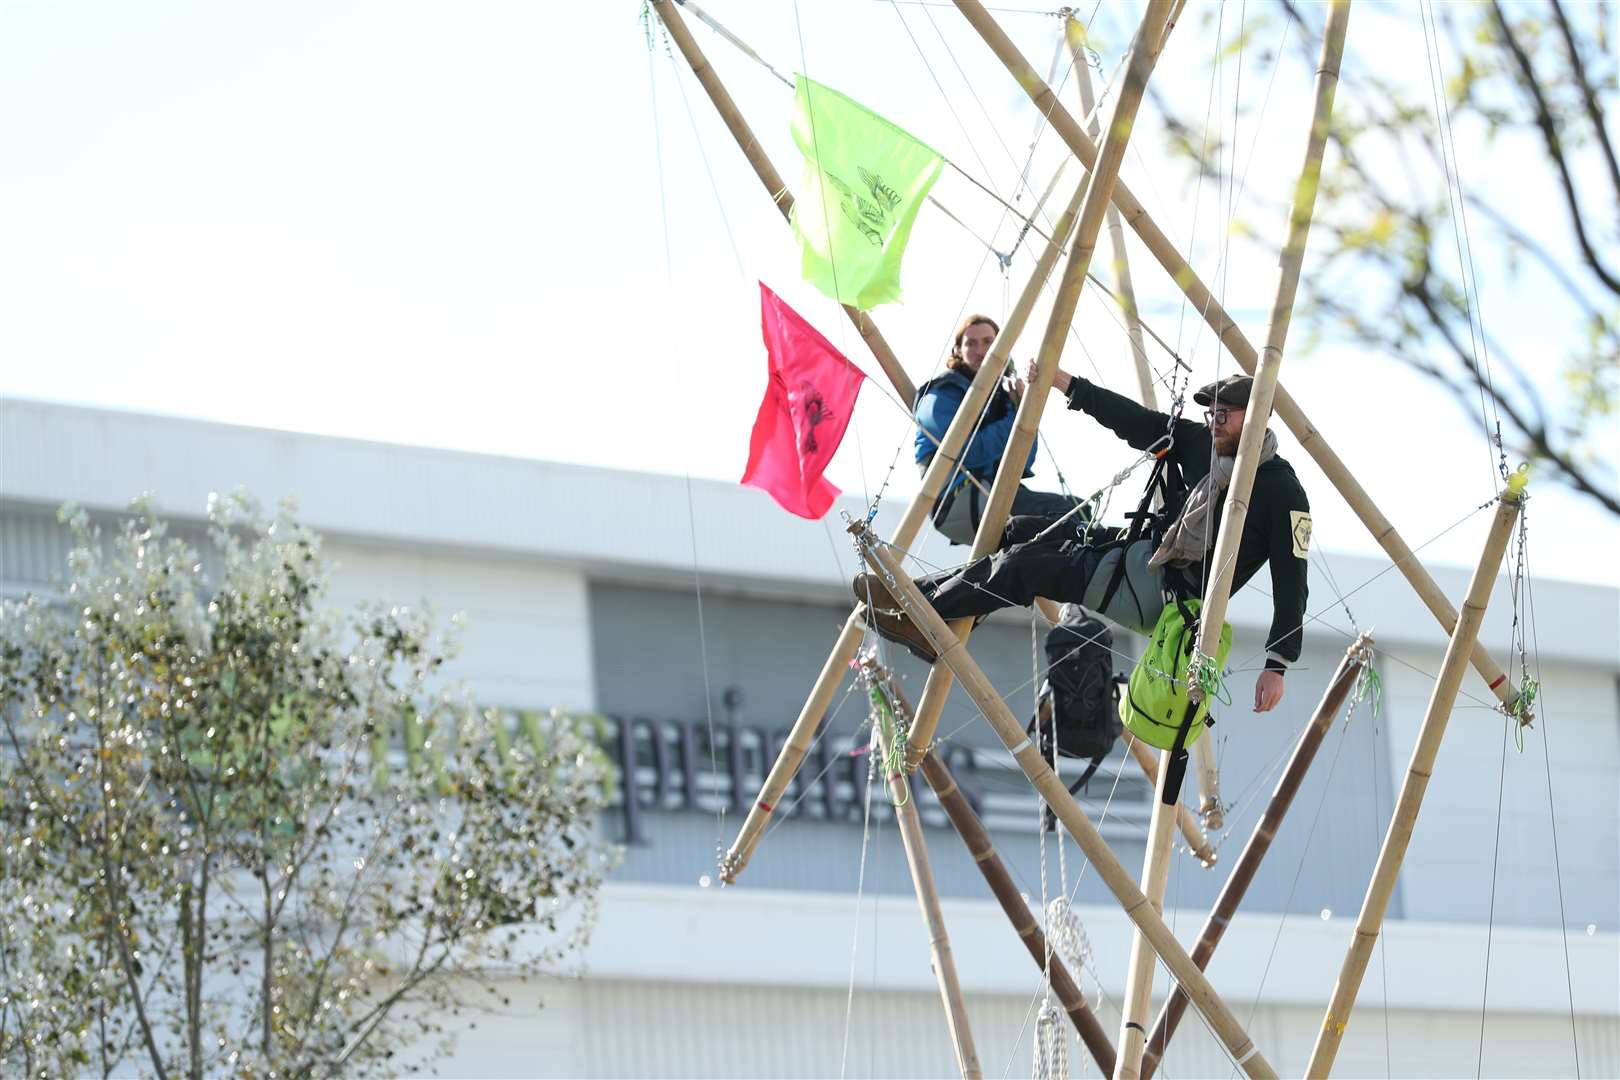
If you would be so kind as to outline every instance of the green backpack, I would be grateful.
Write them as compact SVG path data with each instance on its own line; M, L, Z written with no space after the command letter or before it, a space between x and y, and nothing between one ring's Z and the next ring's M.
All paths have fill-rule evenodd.
M1189 704L1186 676L1197 636L1200 601L1191 599L1166 603L1159 617L1146 650L1135 666L1119 705L1120 717L1125 728L1146 744L1164 750L1174 750ZM1208 696L1199 704L1180 747L1190 747L1203 733L1210 702ZM1232 645L1231 625L1224 622L1215 658L1217 666L1223 669Z

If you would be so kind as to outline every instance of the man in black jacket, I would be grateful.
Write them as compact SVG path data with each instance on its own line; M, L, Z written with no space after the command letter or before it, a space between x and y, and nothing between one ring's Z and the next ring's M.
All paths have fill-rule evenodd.
M1253 379L1235 375L1201 388L1193 400L1206 408L1206 425L1172 418L1060 370L1053 389L1066 395L1070 409L1084 411L1136 449L1147 450L1167 434L1172 438L1165 465L1178 470L1188 490L1166 506L1164 531L1133 539L1118 530L1093 530L1084 538L1073 528L1058 528L970 564L916 581L942 618L979 617L1007 606L1031 604L1037 596L1081 604L1141 633L1150 633L1167 598L1201 596L1209 574L1205 564L1216 541ZM1232 588L1239 589L1265 564L1270 563L1273 609L1264 668L1255 685L1255 712L1269 711L1282 699L1284 671L1300 655L1307 594L1307 560L1311 523L1308 500L1291 466L1277 454L1275 437L1267 431L1238 550ZM873 604L872 618L879 632L932 661L926 640L874 575L861 574L855 582L856 599Z

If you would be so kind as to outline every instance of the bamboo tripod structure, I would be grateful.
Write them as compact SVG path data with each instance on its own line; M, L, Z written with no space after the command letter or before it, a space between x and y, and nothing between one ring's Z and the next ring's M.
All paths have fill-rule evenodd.
M857 521L849 528L860 539L864 557L929 641L942 663L950 668L1060 822L1075 839L1099 875L1187 993L1236 1064L1252 1077L1274 1077L1276 1073L1184 949L1036 747L963 645L902 570L894 554Z
M1212 569L1200 613L1199 646L1220 640L1235 573L1236 560L1280 370L1316 198L1349 17L1350 0L1335 0L1329 12L1317 73L1314 103L1301 171L1295 188L1265 348L1250 392L1233 474L1226 493L1220 534L1206 565ZM1153 958L1140 932L1134 937L1115 1079L1139 1077L1153 974ZM1151 897L1162 898L1168 865L1172 821L1179 793L1170 789L1172 753L1161 753L1158 795L1154 800L1142 882ZM1189 690L1194 702L1201 698L1202 690L1190 669Z
M1429 573L1320 432L1281 385L1276 390L1274 409L1377 541L1449 635L1456 625L1457 613ZM1221 343L1245 371L1254 375L1260 356L1222 306L1124 183L1117 183L1112 198L1130 226L1215 333ZM1049 87L977 0L952 0L1079 160L1090 168L1099 151ZM1520 694L1484 647L1476 642L1469 660L1501 702L1512 708Z
M895 530L891 542L901 549L911 545L935 504L1006 363L1011 350L1039 295L1040 285L1051 272L1080 207L1083 186L1077 190L1065 215L1061 217L991 354L982 365L923 477L922 485ZM718 873L724 883L734 883L763 835L775 807L808 752L820 722L845 675L862 637L862 624L854 612L845 623L743 825L736 840L721 861ZM687 28L673 0L654 0L653 7L770 195L786 216L793 203L776 171ZM894 356L874 324L862 313L846 307L881 364ZM894 382L896 391L909 401L914 395L909 379Z
M1281 415L1349 503L1407 578L1431 612L1453 635L1453 650L1466 638L1466 656L1486 679L1492 691L1506 704L1511 706L1518 698L1517 688L1506 684L1506 674L1496 665L1475 635L1460 634L1461 620L1394 528L1384 517L1313 425L1282 388L1273 382L1272 392L1277 413ZM756 845L775 801L786 787L809 745L808 740L812 735L837 685L837 678L829 679L829 673L838 671L853 652L861 632L853 617L846 623L845 629L811 695L794 731L805 736L796 746L791 740L766 783L761 799L749 815L750 819L722 867L722 880L734 880L735 874L746 862L748 856ZM1265 367L1266 357L1258 357L1252 347L1186 264L1175 252L1137 204L1131 216L1132 226L1145 241L1158 259L1171 273L1173 278L1205 315L1206 319L1217 332L1217 336L1245 369L1252 373ZM791 197L763 154L727 96L682 25L677 31L672 25L672 35L708 92L752 164L766 188L786 216L791 210ZM905 397L910 398L911 384L877 329L864 314L847 307L846 311L899 392ZM1053 107L1045 110L1052 122L1082 161L1094 166L1098 155L1098 149L1087 141L1064 110L1053 101ZM1050 92L1031 71L1027 72L1030 78L1024 78L1016 65L1027 66L1008 43L1007 55L999 54L1037 103L1044 106L1040 96L1043 92L1050 98ZM932 504L945 478L940 475L932 493L927 491L929 477L925 477L925 489L906 516L908 520L914 517L919 519L910 530L914 536L928 505ZM1113 202L1130 213L1134 199L1121 184L1111 192ZM667 26L679 22L678 14L670 18L674 11L667 0L654 0L655 8ZM974 8L982 14L982 8L973 0L956 0L972 22ZM944 443L935 458L948 463L960 446L952 447ZM1111 235L1117 244L1120 234L1117 211L1110 205ZM1139 334L1133 339L1133 353L1142 358ZM1330 1039L1332 1010L1328 1021L1324 1026L1324 1040ZM996 43L992 38L992 32L980 27L981 32L995 49ZM1016 480L1007 490L1006 501L1010 504L1012 491L1016 490ZM1053 244L1054 249L1060 242L1066 230L1059 230ZM1213 777L1205 772L1206 787L1213 788ZM975 416L978 409L969 410L965 401L963 411ZM1142 932L1141 923L1150 921L1144 915L1139 921L1139 936ZM1165 770L1158 770L1161 787ZM1349 990L1350 1002L1354 1001L1354 987ZM1001 466L1004 473L1008 468L1005 458ZM903 521L897 537L902 533L907 522ZM992 29L995 25L985 16L985 21ZM1339 1021L1339 1034L1342 1035L1343 1021ZM1104 154L1108 148L1108 139L1103 144ZM1037 379L1037 392L1031 397L1040 397ZM991 386L985 386L984 391L987 396ZM1154 240L1156 236L1162 243L1155 245ZM1372 895L1370 891L1368 904L1372 904ZM1174 15L1169 16L1169 23L1173 23ZM994 28L993 33L999 35L999 28ZM1206 808L1212 800L1206 798ZM1352 960L1347 958L1347 970ZM1464 618L1471 614L1465 609ZM1155 806L1164 805L1160 799ZM1362 934L1362 928L1358 926L1358 934ZM1162 831L1168 837L1168 828ZM1387 904L1387 894L1382 900ZM1218 814L1218 802L1214 807ZM1413 782L1410 774L1407 781ZM1366 965L1362 960L1362 971ZM1355 982L1359 984L1359 973ZM1115 130L1111 123L1110 132ZM1187 824L1183 821L1184 832ZM934 720L937 724L937 711ZM730 874L725 873L729 866ZM1016 59L1016 63L1008 55Z
M720 877L733 884L759 842L772 811L806 755L816 729L859 642L861 629L853 615L842 631L735 842L721 862ZM772 197L787 216L793 204L779 177L678 14L665 0L658 0L660 17L665 20L676 43ZM986 372L1000 371L1018 338L1071 228L1086 187L1082 182L1057 226L991 355L980 368L988 383L976 379L957 415L976 417L995 382ZM951 473L930 469L892 541L896 546L908 546ZM959 430L952 424L936 453L935 460L953 466L972 426ZM1205 866L1214 864L1214 852L1189 817L1180 822L1188 843ZM1122 296L1131 296L1116 210L1109 208L1116 249L1116 266L1121 267ZM885 355L892 355L874 325L862 316L859 322L881 364ZM1050 623L1058 620L1056 606L1041 598L1036 604ZM715 29L749 55L759 59L752 49L710 20ZM1127 309L1127 317L1140 339L1140 325L1132 302ZM896 392L908 393L907 386L896 382ZM975 477L965 479L984 490ZM1145 354L1138 350L1139 361L1145 366Z
M924 756L919 768L993 894L1037 967L1046 976L1049 959L1051 988L1073 1024L1080 1039L1104 1073L1111 1073L1116 1053L1101 1024L1061 959L1054 955L1048 957L1046 937L999 856L988 833L943 761L934 752ZM876 669L884 679L888 695L897 713L912 715L911 706L898 685L887 679L888 672Z
M1022 398L973 545L970 561L985 557L997 549L1057 370L1059 359L1075 312L1139 105L1162 43L1172 0L1151 0L1130 46L1130 59L1110 116L1101 151L1088 167L1084 199L1073 242L1037 357L1037 374ZM930 672L908 741L907 763L919 761L932 742L952 681L951 670L936 663ZM959 642L968 640L974 619L959 619L951 625Z
M931 964L940 990L948 1028L959 1069L965 1080L980 1080L982 1071L976 1050L924 837L921 819L903 770L887 771L894 734L878 717L874 720L872 746L885 770L908 867L929 938ZM873 656L869 655L859 660L869 681L881 678Z
M1309 723L1306 725L1262 815L1234 865L1189 955L1200 970L1205 970L1255 876L1328 731L1361 671L1369 664L1370 635L1363 632L1347 650ZM1151 1079L1187 1007L1186 997L1178 987L1172 989L1148 1037L1140 1071L1143 1080Z
M1522 468L1509 481L1500 499L1489 533L1466 594L1461 615L1452 634L1428 704L1402 787L1358 918L1352 942L1347 953L1306 1070L1308 1077L1326 1077L1330 1072L1349 1020L1416 824L1417 818L1459 689L1465 665L1475 645L1497 573L1523 502L1528 473Z

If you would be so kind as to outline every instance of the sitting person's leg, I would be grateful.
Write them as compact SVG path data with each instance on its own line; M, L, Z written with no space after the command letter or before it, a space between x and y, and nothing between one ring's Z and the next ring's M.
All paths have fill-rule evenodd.
M1059 602L1080 600L1098 557L1094 549L1063 539L1055 533L1047 539L1017 544L957 569L918 580L918 587L944 619L981 616L1008 606L1026 606L1042 595Z
M936 513L933 523L936 529L954 544L971 546L976 534L976 530L983 508L984 498L973 482L969 480L963 483L950 498L943 514Z
M1061 517L1082 504L1085 500L1073 495L1036 491L1020 483L1016 492L1010 513L1014 516L1046 517L1049 522ZM1078 513L1072 520L1083 520Z
M1074 496L1034 491L1021 484L1016 490L1009 514L1009 524L1001 540L1000 549L1029 539L1082 504L1083 500ZM942 514L937 514L933 521L935 528L955 544L972 546L988 500L973 481L969 479L959 487ZM1013 533L1013 522L1027 517L1026 532ZM1082 511L1069 519L1077 525L1087 519Z

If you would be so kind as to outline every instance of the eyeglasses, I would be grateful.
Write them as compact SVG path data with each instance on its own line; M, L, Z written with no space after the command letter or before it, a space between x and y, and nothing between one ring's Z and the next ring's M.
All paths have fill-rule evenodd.
M1229 416L1243 410L1232 408L1220 408L1216 409L1206 409L1204 414L1207 422L1212 425L1221 425L1225 423Z

